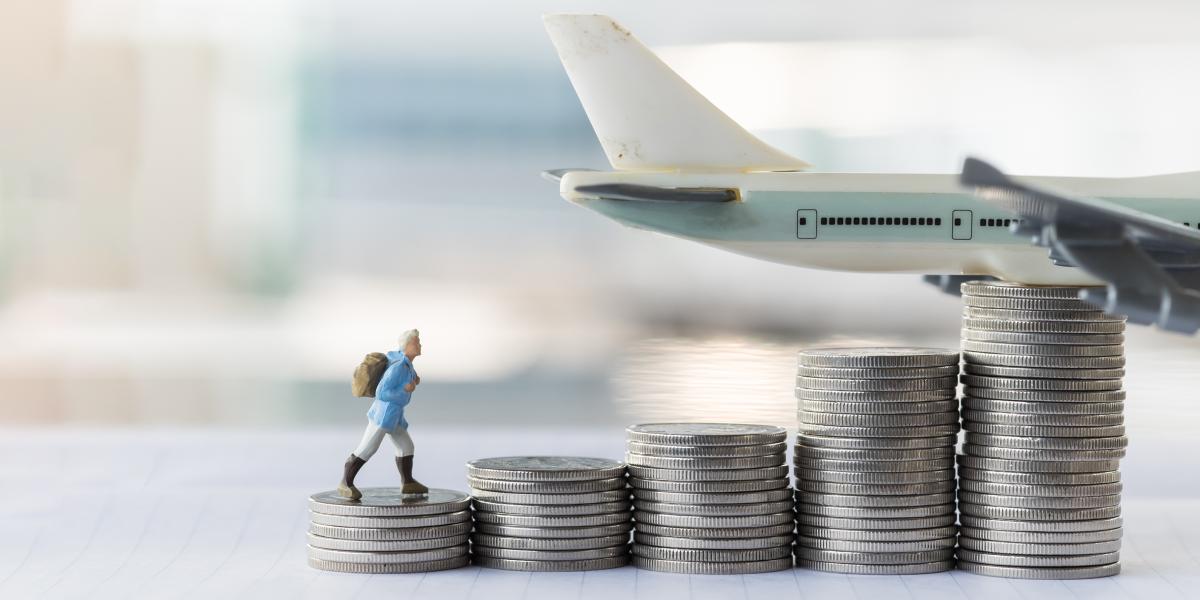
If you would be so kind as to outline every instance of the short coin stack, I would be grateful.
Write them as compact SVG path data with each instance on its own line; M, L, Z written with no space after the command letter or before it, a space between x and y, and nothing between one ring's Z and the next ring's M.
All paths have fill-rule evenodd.
M797 566L823 571L856 574L916 574L952 570L956 528L954 455L959 427L956 394L959 354L953 350L926 348L825 348L800 351L796 393L799 403L800 430L794 451L798 531L796 551Z
M1123 457L1127 443L1123 426L1124 318L1108 315L1078 299L1080 287L1036 287L994 282L963 283L964 315L963 342L964 370L963 427L967 432L959 461L961 526L958 557L960 569L993 576L1045 579L1090 578L1118 574L1121 527L1119 459Z
M468 540L472 526L468 497L465 493L442 489L431 489L426 496L404 496L395 488L362 488L362 499L354 501L342 497L334 490L310 496L310 525L308 537L308 564L316 569L352 573L414 573L451 569L465 566L469 563Z
M787 479L786 454L786 430L777 426L738 424L662 423L629 426L627 454L635 507L634 565L641 569L692 574L747 574L782 570L792 568L793 502Z
M482 567L522 571L580 571L615 568L628 564L632 513L624 463L600 458L544 456L519 456L478 459L466 464L472 490L476 527L471 539L474 563Z

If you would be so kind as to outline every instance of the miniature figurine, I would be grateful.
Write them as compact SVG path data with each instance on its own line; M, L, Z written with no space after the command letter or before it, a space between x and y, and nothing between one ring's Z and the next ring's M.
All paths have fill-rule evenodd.
M412 393L421 380L413 368L413 360L422 354L419 330L413 329L403 333L399 339L400 349L381 354L377 353L368 354L355 372L352 388L356 396L375 397L367 415L369 421L359 446L346 461L342 480L337 489L341 496L357 501L363 496L354 484L354 479L360 469L378 449L384 437L389 437L395 447L397 465L402 482L401 494L427 494L429 489L412 477L414 445L408 431L408 423L404 417L404 407L409 404Z

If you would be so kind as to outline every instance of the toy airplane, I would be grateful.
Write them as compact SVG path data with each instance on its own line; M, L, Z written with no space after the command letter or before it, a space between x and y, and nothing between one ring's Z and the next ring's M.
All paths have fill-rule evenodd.
M1131 178L1027 177L1028 186L1016 183L986 164L969 158L960 176L911 174L851 174L802 172L809 166L754 137L708 101L614 20L602 15L546 15L545 26L614 171L563 169L545 173L559 182L562 197L627 225L672 235L747 256L792 265L847 271L931 274L947 287L964 279L996 278L1029 284L1107 286L1086 292L1082 298L1138 323L1155 324L1172 331L1195 333L1200 321L1200 172ZM1058 189L1095 200L1074 199L1037 188ZM980 190L978 197L963 185Z

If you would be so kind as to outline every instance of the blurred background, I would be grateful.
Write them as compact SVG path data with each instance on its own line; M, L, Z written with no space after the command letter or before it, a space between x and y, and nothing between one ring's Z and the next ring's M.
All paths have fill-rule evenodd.
M426 354L416 363L424 381L408 415L417 426L613 427L636 421L730 419L794 424L794 351L817 343L957 344L960 303L909 276L827 273L763 263L617 225L562 201L538 172L558 167L609 167L540 23L542 12L605 12L617 18L734 119L820 170L955 173L966 154L978 154L1020 174L1127 176L1200 169L1199 5L1184 2L892 1L691 3L461 2L154 0L6 0L0 8L0 424L9 426L311 428L359 429L368 403L349 394L349 375L364 353L393 348L401 330L420 327ZM1200 416L1187 394L1200 354L1195 340L1132 327L1129 336L1129 427L1166 451L1193 438Z

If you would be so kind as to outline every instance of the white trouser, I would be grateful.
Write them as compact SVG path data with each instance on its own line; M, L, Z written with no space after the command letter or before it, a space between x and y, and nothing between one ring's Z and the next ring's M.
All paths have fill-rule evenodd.
M372 422L369 422L362 439L354 454L364 461L369 460L374 453L378 450L385 435L392 440L397 456L411 456L414 452L414 444L406 429L398 426L390 431L381 428Z

